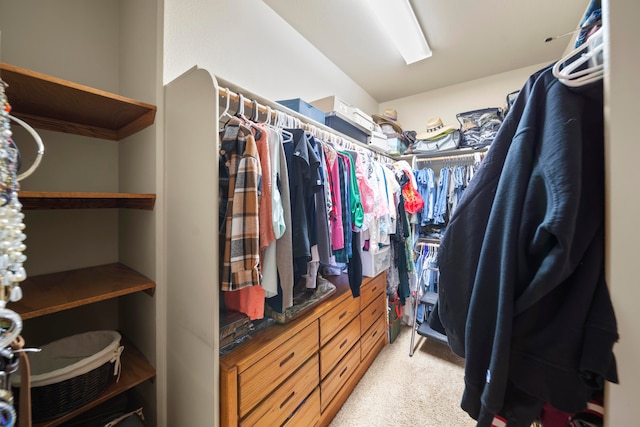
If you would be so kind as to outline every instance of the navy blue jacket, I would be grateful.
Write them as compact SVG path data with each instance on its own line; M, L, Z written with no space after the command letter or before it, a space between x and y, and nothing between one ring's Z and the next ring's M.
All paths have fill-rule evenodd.
M593 392L602 388L604 380L618 381L612 347L618 337L615 316L604 277L604 187L602 82L571 90L562 84L546 69L527 83L524 97L515 101L522 113L518 120L518 111L510 112L494 144L460 203L446 230L439 252L440 281L439 316L454 351L465 357L465 391L461 406L482 426L490 426L494 415L500 413L512 424L529 425L545 401L560 410L571 413L584 409Z

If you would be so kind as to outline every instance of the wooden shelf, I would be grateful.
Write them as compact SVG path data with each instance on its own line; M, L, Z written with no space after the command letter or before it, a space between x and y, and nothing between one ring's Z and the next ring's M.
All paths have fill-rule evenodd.
M156 194L114 193L92 192L49 192L27 191L20 191L18 197L25 210L64 209L85 209L108 208L127 208L149 210L153 210L156 198Z
M125 295L141 291L153 294L155 287L155 282L127 267L118 263L29 277L22 283L23 297L19 302L10 302L7 307L14 310L25 320Z
M147 380L154 379L156 374L155 370L138 350L130 343L123 339L123 344L125 349L121 357L122 369L120 379L117 383L111 384L99 397L83 407L76 410L56 419L35 423L33 427L52 427L57 426L120 394L138 385Z
M43 74L0 62L0 76L8 85L6 92L9 102L12 107L12 114L36 128L56 131L111 140L119 140L129 136L153 124L156 112L156 106Z

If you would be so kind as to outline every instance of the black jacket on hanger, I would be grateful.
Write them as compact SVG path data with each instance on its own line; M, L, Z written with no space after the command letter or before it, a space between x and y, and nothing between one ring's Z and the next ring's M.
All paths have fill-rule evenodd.
M529 94L524 107L519 95L514 111L522 109L520 120L510 111L510 124L497 135L502 138L489 152L448 226L439 251L440 280L439 315L453 350L465 357L465 390L461 406L482 426L490 426L495 414L500 414L512 425L528 425L538 414L544 402L564 412L575 413L585 408L594 391L602 389L604 380L618 382L612 347L618 337L615 317L604 276L604 142L602 81L574 89L563 86L548 68L522 90Z

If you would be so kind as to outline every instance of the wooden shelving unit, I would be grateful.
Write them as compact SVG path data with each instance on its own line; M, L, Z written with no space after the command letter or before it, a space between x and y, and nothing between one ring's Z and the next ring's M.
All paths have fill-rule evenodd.
M12 114L37 128L111 140L119 140L131 135L153 124L155 119L156 107L152 105L96 89L4 63L0 63L0 76L8 85L6 92L12 108Z
M155 119L156 107L142 102L0 62L0 76L8 85L6 92L12 108L11 114L22 119L35 128L116 141L132 135L152 125ZM19 313L23 320L30 319L142 291L153 295L156 285L154 281L120 263L109 264L29 277L22 284L24 297L20 301L8 304L9 308ZM154 210L156 194L113 193L107 192L70 192L20 191L19 198L24 210L129 208L133 209ZM59 425L92 408L146 381L155 378L155 369L131 342L123 340L125 350L121 358L122 368L120 380L111 386L96 400L70 413L56 419L35 424L39 427Z
M153 294L156 283L122 264L115 263L105 265L41 275L27 278L22 285L24 296L20 301L8 304L8 308L14 310L25 320L54 313L65 310L141 291Z
M114 193L92 192L50 192L28 191L19 191L19 199L24 209L29 210L60 209L90 209L113 208L126 208L148 210L153 210L156 198L155 194Z

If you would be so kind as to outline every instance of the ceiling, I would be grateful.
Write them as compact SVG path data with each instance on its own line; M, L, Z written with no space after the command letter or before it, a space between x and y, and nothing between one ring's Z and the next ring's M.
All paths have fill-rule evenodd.
M368 9L366 0L262 0L357 83L379 103L532 65L553 61L560 58L570 42L569 36L546 43L544 39L568 32L576 28L588 5L589 0L410 0L433 53L432 57L408 66L378 26L374 16Z

